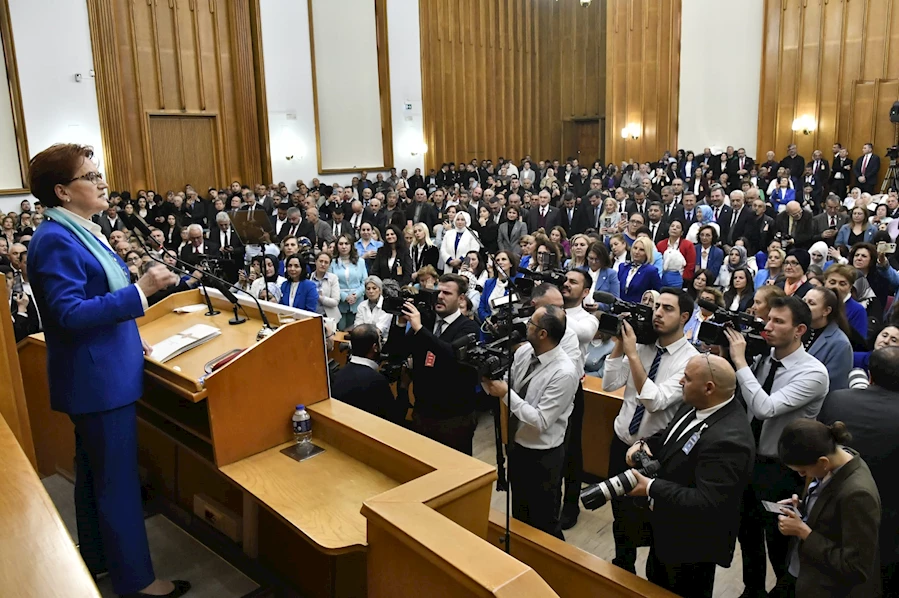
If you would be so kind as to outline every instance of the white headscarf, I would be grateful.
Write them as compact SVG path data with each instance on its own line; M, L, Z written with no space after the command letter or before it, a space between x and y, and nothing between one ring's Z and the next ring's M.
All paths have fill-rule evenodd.
M825 263L827 262L828 252L828 247L826 243L822 241L818 241L811 245L809 252L811 260L811 265L815 265L824 270ZM816 260L815 253L819 253L822 257Z

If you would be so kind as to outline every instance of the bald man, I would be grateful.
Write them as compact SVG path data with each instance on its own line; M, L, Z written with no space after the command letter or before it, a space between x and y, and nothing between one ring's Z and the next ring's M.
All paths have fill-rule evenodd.
M814 230L812 221L813 217L812 213L803 209L798 201L791 201L786 204L786 209L775 217L775 234L780 233L783 239L782 246L787 251L793 248L799 248L808 249L812 243Z
M631 469L638 481L630 496L647 496L654 502L650 517L653 539L646 570L649 581L684 596L712 597L716 564L728 568L732 560L740 519L741 500L749 479L754 457L754 439L744 408L734 397L736 378L733 368L720 356L701 354L689 360L680 383L683 388L684 404L665 429L645 440L642 448L662 464L656 479L650 479ZM628 452L628 462L633 466L632 454L642 446L638 441Z

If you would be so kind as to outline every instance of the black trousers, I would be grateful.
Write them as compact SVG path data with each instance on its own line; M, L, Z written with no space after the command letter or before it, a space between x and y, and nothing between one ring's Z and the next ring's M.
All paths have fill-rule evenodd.
M712 598L716 568L715 563L690 563L664 564L658 558L653 547L649 554L646 566L647 579L653 583L683 597L692 598Z
M780 577L779 576L777 583L773 589L767 594L769 598L796 598L796 585L797 579L788 573Z
M566 434L566 455L563 478L564 482L563 511L574 513L579 512L579 498L583 476L582 430L585 406L585 401L583 387L579 384L575 396L572 413L569 419Z
M778 516L766 511L761 507L760 500L775 502L802 492L802 479L794 472L778 461L770 458L759 456L756 460L751 481L743 495L741 523L738 536L741 545L743 569L743 580L745 588L757 591L763 591L765 587L766 573L766 550L776 577L779 580L787 574L789 547L789 538L781 534L777 528Z
M564 443L556 448L543 450L526 448L516 443L512 445L512 449L509 459L509 480L512 494L511 499L513 517L547 533L564 540L560 527L561 481L565 455Z
M614 522L613 520L613 534L615 546L615 557L612 561L614 565L634 573L638 547L650 545L651 535L651 527L649 521L650 512L647 508L645 498L640 500L625 496L611 500ZM626 454L629 447L615 435L611 441L608 473L610 478L631 468L626 464Z
M447 418L434 418L422 415L413 410L413 429L420 434L443 444L471 456L473 451L472 445L473 437L477 424L477 418L475 413Z

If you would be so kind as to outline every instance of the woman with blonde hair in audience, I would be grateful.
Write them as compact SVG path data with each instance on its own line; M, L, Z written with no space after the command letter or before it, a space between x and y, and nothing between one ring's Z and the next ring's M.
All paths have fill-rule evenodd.
M766 285L755 289L752 304L748 311L753 316L767 322L770 309L770 299L777 297L785 297L786 295L782 288L772 285Z
M620 266L628 261L630 256L629 252L629 248L622 233L616 233L610 237L608 244L610 252L610 258L612 262L612 267L617 272Z
M655 252L651 240L646 237L638 237L631 246L631 262L621 265L618 270L622 300L637 303L641 300L643 294L647 289L659 290L661 285L659 272L653 264Z
M689 342L698 348L704 344L698 338L700 325L713 317L714 312L708 310L697 303L694 309L694 313L685 325L684 330L685 336ZM699 295L700 299L713 304L720 308L724 308L724 299L720 290L712 287L706 287Z
M695 245L682 239L683 225L679 220L674 220L669 224L668 233L668 238L660 240L656 247L663 257L663 268L661 282L663 287L683 288L692 278L695 267Z
M590 238L583 234L576 234L571 238L570 245L570 258L564 266L568 269L583 268L588 266L587 259L587 251L590 246L591 242Z
M433 245L428 232L427 226L420 222L411 227L407 227L404 232L404 236L409 240L409 251L412 262L412 281L417 280L418 273L423 267L430 266L436 269L439 258L439 249Z
M498 226L498 247L499 251L508 251L520 256L521 252L520 241L527 233L527 226L520 218L520 210L515 206L510 206L506 212L506 219Z
M355 316L353 327L368 324L374 325L379 330L382 342L387 340L393 317L382 309L383 299L382 294L383 282L378 276L370 275L364 280L365 300L361 301Z
M612 236L618 234L618 226L621 221L621 214L618 210L618 202L613 198L606 198L603 202L603 210L600 217L599 235L601 234L604 242L608 244Z
M519 245L521 249L519 256L520 258L519 269L529 269L536 250L536 240L534 236L529 234L526 234L521 237L519 241Z
M437 271L433 266L427 265L415 273L417 282L414 286L419 289L436 289L438 284L439 276Z
M336 241L337 257L331 262L330 271L337 276L340 289L340 297L339 310L342 316L338 325L338 330L345 330L351 326L364 292L364 281L368 274L363 260L359 259L352 236L344 234L339 236Z
M765 265L766 267L760 270L755 276L754 285L757 290L767 285L774 285L783 278L783 262L786 257L786 252L782 249L774 248L769 251Z

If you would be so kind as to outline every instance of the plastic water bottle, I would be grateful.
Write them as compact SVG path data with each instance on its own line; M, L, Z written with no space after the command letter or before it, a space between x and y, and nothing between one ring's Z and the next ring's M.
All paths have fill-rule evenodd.
M311 419L303 404L296 406L296 410L292 417L292 426L295 440L298 445L303 446L308 446L311 442L312 431L311 424Z

